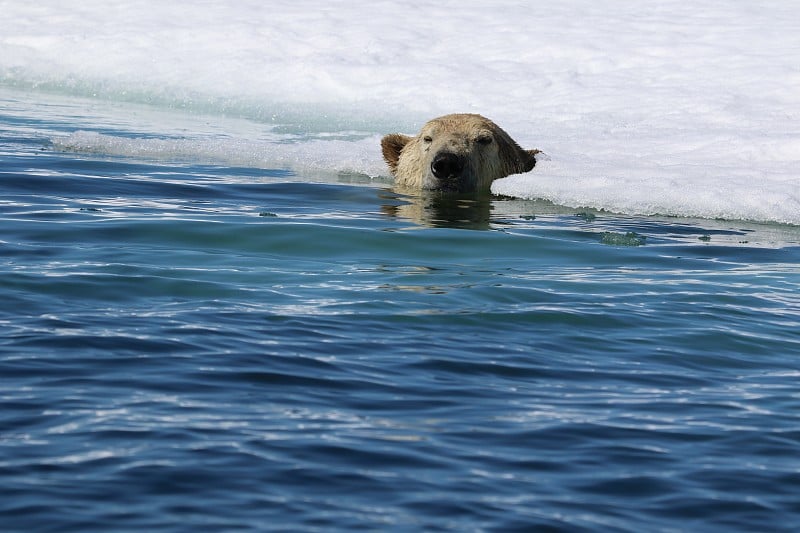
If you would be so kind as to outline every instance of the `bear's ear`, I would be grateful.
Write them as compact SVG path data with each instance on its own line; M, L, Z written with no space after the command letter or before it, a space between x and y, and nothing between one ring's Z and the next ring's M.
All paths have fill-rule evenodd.
M512 139L506 135L499 135L498 142L501 161L504 163L506 175L522 173L527 172L533 169L536 163L536 159L535 155L541 150L527 150L523 149Z
M387 135L382 138L381 143L383 156L392 174L396 172L397 167L401 151L413 138L412 137L396 133Z
M521 150L527 154L527 160L525 163L525 167L523 172L527 172L531 170L535 167L537 161L535 156L542 151L534 148L530 150Z

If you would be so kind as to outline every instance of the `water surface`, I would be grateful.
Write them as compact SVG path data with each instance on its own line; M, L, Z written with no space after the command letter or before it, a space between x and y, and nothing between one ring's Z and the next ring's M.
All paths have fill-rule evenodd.
M419 197L394 191L388 181L356 175L304 175L288 169L223 164L216 151L205 157L130 156L63 150L57 140L81 130L137 140L148 134L138 107L114 113L52 98L39 106L9 98L0 118L0 465L3 529L14 531L179 531L204 527L219 530L399 530L792 531L800 527L800 296L800 231L797 227L743 222L624 216L521 200ZM153 130L192 145L202 119L186 118L184 133ZM219 135L210 124L201 134Z

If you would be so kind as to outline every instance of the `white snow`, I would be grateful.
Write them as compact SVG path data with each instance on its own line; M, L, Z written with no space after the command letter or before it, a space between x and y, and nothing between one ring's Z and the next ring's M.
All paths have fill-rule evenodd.
M142 102L189 112L239 116L264 123L266 129L282 125L292 130L292 148L287 150L285 139L236 140L242 151L266 153L253 164L275 162L293 167L386 174L378 145L379 135L393 131L412 133L428 118L449 112L478 112L495 120L525 147L543 149L548 156L531 172L495 182L494 192L526 198L545 198L562 205L602 208L627 213L717 217L800 224L800 2L785 1L713 0L640 2L618 0L549 2L446 0L418 2L303 0L174 1L66 0L59 2L0 1L0 86L94 97L106 101ZM93 149L123 145L106 136L75 133L74 144L95 142ZM325 140L325 133L352 133L350 140ZM180 150L226 150L201 144ZM141 143L128 149L147 150Z

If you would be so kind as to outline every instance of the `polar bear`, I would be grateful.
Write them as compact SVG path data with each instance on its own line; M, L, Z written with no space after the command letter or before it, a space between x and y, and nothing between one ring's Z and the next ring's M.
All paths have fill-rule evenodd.
M413 190L434 190L450 192L489 192L492 181L506 176L531 171L537 162L535 156L540 150L524 150L503 130L489 119L477 114L451 114L433 119L426 123L416 137L396 133L384 136L381 141L382 152L397 185Z

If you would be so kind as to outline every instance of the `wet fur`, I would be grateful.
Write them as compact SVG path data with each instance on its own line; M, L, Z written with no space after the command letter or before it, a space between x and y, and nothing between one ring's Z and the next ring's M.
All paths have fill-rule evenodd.
M533 169L536 163L535 155L540 150L524 150L503 130L489 119L477 114L453 114L436 118L426 123L418 135L413 137L397 133L384 136L381 142L383 155L397 185L411 189L456 191L460 192L489 191L491 184L494 180L513 174L527 172ZM437 155L445 153L455 154L464 161L464 167L460 174L442 178L435 176L430 167Z

